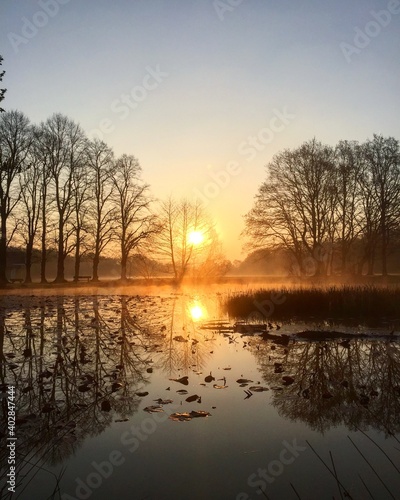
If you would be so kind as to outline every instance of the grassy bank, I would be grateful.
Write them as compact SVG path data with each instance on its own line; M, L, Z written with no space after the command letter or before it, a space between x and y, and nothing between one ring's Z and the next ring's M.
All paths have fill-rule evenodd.
M333 320L353 320L368 323L379 323L383 321L400 320L400 287L387 287L367 286L344 286L293 288L279 288L263 289L247 292L241 292L229 296L225 303L226 310L231 317L245 319L259 316L266 320L314 320L318 321Z

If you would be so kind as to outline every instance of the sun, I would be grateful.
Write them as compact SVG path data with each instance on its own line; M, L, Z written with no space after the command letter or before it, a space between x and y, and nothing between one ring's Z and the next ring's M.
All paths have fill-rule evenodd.
M188 240L189 244L196 246L201 244L203 242L204 238L203 234L199 231L191 231L188 235Z

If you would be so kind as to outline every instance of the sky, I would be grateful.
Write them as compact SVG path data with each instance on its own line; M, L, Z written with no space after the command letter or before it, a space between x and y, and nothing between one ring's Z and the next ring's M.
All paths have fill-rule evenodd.
M202 200L215 221L227 258L244 259L244 216L252 207L258 188L266 177L266 166L275 154L286 148L294 148L313 138L332 145L343 139L364 141L376 133L400 138L400 0L161 0L0 0L0 52L6 73L1 86L8 89L2 108L22 110L33 123L40 123L56 112L65 114L80 124L89 137L100 137L119 155L126 153L137 157L143 169L143 179L148 183L155 199L163 199L170 195Z

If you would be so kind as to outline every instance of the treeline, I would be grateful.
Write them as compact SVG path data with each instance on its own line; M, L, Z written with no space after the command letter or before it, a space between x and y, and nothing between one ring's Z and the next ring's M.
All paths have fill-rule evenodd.
M78 124L62 114L55 114L39 125L32 124L20 110L0 113L0 220L1 228L0 251L0 283L7 283L7 249L11 246L23 246L25 254L26 282L32 282L32 259L34 252L40 255L40 282L46 283L47 252L55 250L57 255L56 282L65 282L65 261L67 256L73 256L75 281L80 275L82 257L89 255L92 262L91 276L93 281L99 281L99 265L102 255L119 259L122 280L127 280L129 259L133 254L143 256L144 266L148 255L167 264L175 279L180 281L195 265L197 273L208 274L223 272L224 260L219 251L218 240L213 224L199 202L169 199L158 203L150 196L149 185L142 180L142 170L135 156L125 154L117 158L106 143L96 139L90 140ZM197 234L197 240L190 235Z
M287 149L277 154L267 166L267 177L259 189L252 209L246 216L246 233L249 237L251 249L264 248L283 251L289 254L293 273L302 275L357 274L380 272L384 276L388 274L388 261L390 254L400 250L400 152L399 141L392 137L374 135L372 140L361 143L354 141L341 141L334 147L312 140L294 149Z

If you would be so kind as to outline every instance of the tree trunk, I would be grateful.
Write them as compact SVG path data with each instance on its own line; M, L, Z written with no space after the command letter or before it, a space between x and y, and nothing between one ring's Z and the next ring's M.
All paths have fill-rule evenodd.
M127 281L127 255L123 250L121 257L121 281Z
M42 224L41 247L41 261L40 280L42 284L47 283L46 274L46 262L47 258L46 237L47 226L46 221L46 208L45 203L43 200L42 217Z
M25 259L26 266L26 270L25 283L32 283L31 271L32 261L33 241L32 242L30 237L30 241L28 241L26 248L26 261Z
M76 234L76 241L75 256L74 277L74 281L78 283L78 279L80 272L80 262L81 258L80 253L80 230L78 227Z
M0 248L0 284L5 284L8 282L6 273L7 249L7 238L6 221L6 217L2 213L1 220L1 225Z
M92 281L98 282L99 280L98 270L99 264L99 253L97 249L96 248L93 259L92 274Z
M382 232L382 246L381 250L382 252L381 256L382 260L382 273L383 277L388 275L387 264L387 239L386 228L384 228Z
M57 272L55 282L60 283L65 282L64 259L64 228L63 223L60 219L59 223L58 244L57 268Z

